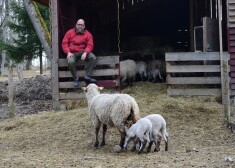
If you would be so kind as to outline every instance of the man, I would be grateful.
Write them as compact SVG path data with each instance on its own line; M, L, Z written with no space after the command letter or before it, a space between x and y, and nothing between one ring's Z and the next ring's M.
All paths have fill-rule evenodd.
M76 62L80 60L82 61L86 61L86 74L84 77L85 81L92 83L96 83L96 80L90 77L94 68L96 64L96 59L95 55L90 51L92 51L94 47L93 42L93 37L89 31L85 30L85 22L83 19L79 19L76 24L75 28L68 30L65 35L62 42L62 47L63 51L67 54L68 65L72 75L74 79L74 87L78 87L79 85L79 79L77 75L76 68Z

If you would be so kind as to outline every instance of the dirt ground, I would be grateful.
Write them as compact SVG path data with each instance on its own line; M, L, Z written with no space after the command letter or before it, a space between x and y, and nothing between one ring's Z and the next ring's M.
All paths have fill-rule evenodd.
M166 94L166 87L164 83L157 84L146 82L134 83L134 87L124 89L123 92L129 94L135 98L140 107L142 117L154 113L161 114L165 119L167 123L167 130L169 134L169 151L164 151L164 143L161 144L161 151L157 153L153 151L139 155L135 152L131 152L129 147L127 152L117 153L114 152L114 146L118 144L120 137L118 131L114 128L108 128L105 147L94 148L92 145L94 141L94 131L93 126L88 114L87 104L83 103L78 109L61 112L44 112L32 115L27 115L13 119L6 119L0 122L0 167L12 167L29 168L34 167L38 168L45 167L67 167L98 168L126 168L124 167L169 168L175 167L184 168L189 168L193 167L200 168L235 168L235 133L228 129L223 117L224 116L221 104L218 97L168 97Z

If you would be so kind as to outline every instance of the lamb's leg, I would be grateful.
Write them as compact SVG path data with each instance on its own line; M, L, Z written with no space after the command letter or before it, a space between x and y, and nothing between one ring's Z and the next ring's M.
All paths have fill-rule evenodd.
M137 137L134 141L132 149L132 151L136 151L136 146L138 142L140 142L139 145L140 147L141 143L140 141Z
M107 129L107 125L105 124L103 124L103 132L102 141L100 145L103 146L105 146L105 137Z
M160 147L161 137L162 139L161 134L160 136L158 133L157 138L153 138L155 139L155 142L156 146L154 151L156 152L160 151Z
M167 141L165 141L165 151L168 151L168 137L166 137L167 139Z
M120 132L121 134L120 144L119 144L121 148L123 148L125 140L126 134L125 132Z
M145 140L140 142L142 143L141 144L140 149L138 153L139 154L143 153L143 151L146 145L147 141Z
M152 144L153 146L153 141L150 141L149 146L148 144L147 152L149 153L151 150Z
M129 144L131 140L131 139L132 138L128 137L125 142L124 146L123 147L124 150L127 150Z

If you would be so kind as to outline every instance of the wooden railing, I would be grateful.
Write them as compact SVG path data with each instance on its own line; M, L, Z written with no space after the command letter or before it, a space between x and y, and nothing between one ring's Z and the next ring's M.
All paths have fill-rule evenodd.
M167 94L171 96L184 95L221 95L221 88L220 86L221 82L220 71L221 73L220 60L220 56L219 52L186 52L182 53L166 53L165 56L166 61L167 85ZM224 59L228 60L229 54L227 53L223 53Z
M65 99L75 99L84 98L84 93L82 92L81 91L80 87L88 85L87 84L83 78L85 74L85 70L84 69L85 63L80 61L77 64L77 73L79 77L79 87L75 89L73 85L74 81L68 67L67 59L59 59L58 62L59 72L58 70L59 86L59 98L60 100ZM120 78L119 74L120 70L119 63L119 56L97 56L97 63L92 75L96 80L97 78L97 84L98 86L107 87L114 87L118 90L120 90ZM80 90L80 92L77 91ZM111 65L113 66L108 66Z

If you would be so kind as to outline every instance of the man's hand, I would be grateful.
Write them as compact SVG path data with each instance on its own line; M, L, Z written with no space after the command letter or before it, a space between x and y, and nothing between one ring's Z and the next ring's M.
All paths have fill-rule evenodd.
M72 58L74 55L73 54L69 52L67 55L67 58Z
M84 52L81 57L81 60L84 61L85 61L87 54L88 53Z

